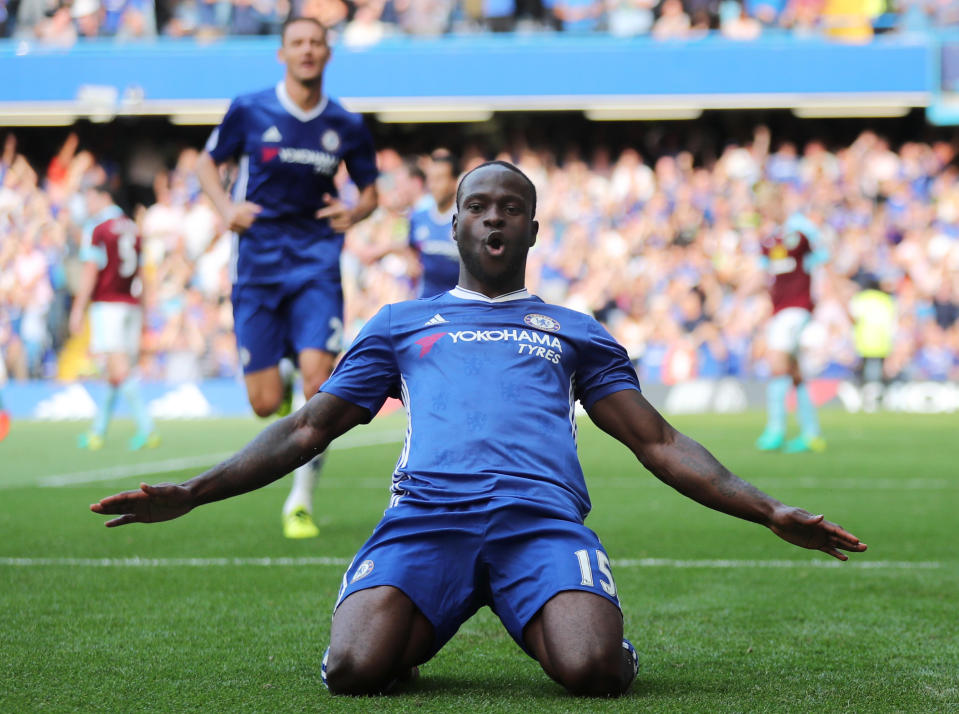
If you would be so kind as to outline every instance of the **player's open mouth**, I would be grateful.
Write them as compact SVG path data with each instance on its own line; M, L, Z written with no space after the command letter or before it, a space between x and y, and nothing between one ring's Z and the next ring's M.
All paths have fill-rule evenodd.
M497 232L493 232L488 235L486 241L486 246L489 253L495 256L501 255L505 250L505 243L501 234Z

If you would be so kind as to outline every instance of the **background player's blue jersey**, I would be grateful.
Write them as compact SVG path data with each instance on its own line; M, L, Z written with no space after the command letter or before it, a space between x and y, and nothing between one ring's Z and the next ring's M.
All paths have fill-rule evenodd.
M457 245L452 236L452 225L453 207L447 213L439 213L435 207L414 212L410 218L409 245L415 249L419 255L422 268L419 290L419 296L428 297L450 290L456 286L459 275L459 255Z
M591 507L576 449L575 400L579 400L587 409L604 396L625 389L639 389L638 379L625 351L594 318L545 302L523 290L493 300L461 288L437 296L385 306L368 322L322 390L369 409L372 419L389 395L401 398L409 415L407 437L393 477L391 505L410 502L482 508L505 499L582 521Z
M353 182L361 189L376 181L377 171L372 139L360 116L347 111L333 100L323 97L316 108L306 113L290 99L282 81L274 88L236 97L205 148L217 163L234 157L238 162L238 175L232 192L234 201L252 201L263 208L251 228L240 236L235 256L237 263L233 281L239 284L259 284L303 280L315 277L339 279L339 260L344 236L332 232L327 220L318 221L313 216L323 205L323 194L338 195L333 180L340 162L344 161Z

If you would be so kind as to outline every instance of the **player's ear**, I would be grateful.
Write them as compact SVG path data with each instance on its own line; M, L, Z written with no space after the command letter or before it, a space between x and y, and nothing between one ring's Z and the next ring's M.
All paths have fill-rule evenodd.
M277 58L279 62L285 65L286 63L285 53L282 44L277 50Z
M454 242L458 242L457 237L458 214L454 213L452 219L451 230L452 238Z
M539 225L538 221L532 220L530 226L529 241L528 245L531 247L535 245L538 233Z

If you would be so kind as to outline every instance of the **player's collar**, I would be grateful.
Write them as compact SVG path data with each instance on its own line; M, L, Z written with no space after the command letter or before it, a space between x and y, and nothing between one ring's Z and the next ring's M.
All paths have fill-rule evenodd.
M328 103L328 99L325 95L321 96L320 100L314 108L306 112L301 108L292 100L287 91L283 79L276 86L276 96L282 107L290 114L302 122L310 121L318 117L325 109Z
M528 299L531 295L526 288L511 292L491 298L481 293L465 289L460 286L457 286L448 292L450 295L457 298L491 303L495 303L508 302L517 300Z

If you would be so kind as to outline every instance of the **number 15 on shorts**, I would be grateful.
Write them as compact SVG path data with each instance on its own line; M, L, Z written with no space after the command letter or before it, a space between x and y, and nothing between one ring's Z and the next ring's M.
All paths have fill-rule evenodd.
M616 597L616 586L611 571L610 563L606 553L599 549L595 549L597 567L599 571L598 583L605 593L612 597ZM574 554L578 561L581 574L581 585L595 588L595 580L592 566L587 549L576 550Z

